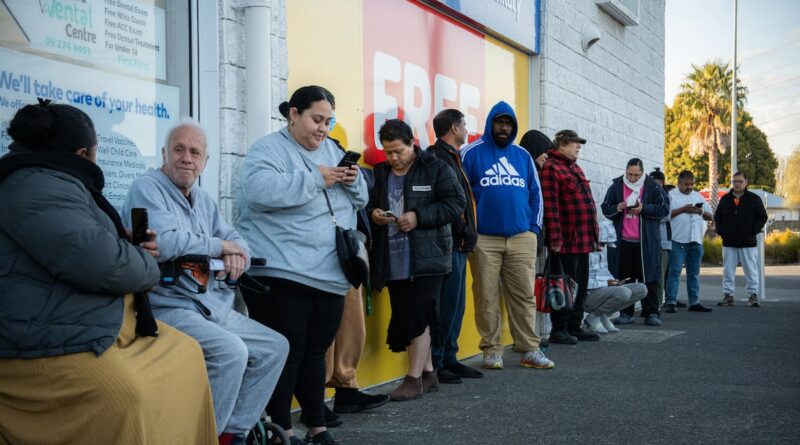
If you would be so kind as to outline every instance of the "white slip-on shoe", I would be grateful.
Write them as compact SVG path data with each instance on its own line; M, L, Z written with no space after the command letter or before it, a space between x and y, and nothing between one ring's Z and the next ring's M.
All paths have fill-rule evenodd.
M620 329L615 326L614 325L611 321L607 315L602 315L598 317L600 320L602 324L608 333L615 333L620 332Z
M608 334L608 332L605 328L600 320L596 315L592 314L588 314L585 319L586 323L592 332L599 334Z

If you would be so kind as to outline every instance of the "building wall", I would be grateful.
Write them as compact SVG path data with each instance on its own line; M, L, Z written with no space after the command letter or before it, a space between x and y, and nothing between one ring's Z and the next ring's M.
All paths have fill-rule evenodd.
M552 137L561 129L575 129L587 142L578 160L591 183L598 206L612 180L622 174L628 160L636 156L643 160L646 172L663 165L664 117L664 40L665 0L640 0L639 25L625 27L599 8L593 0L542 0L540 75L541 96L540 101L540 130ZM585 53L582 48L581 33L584 23L593 23L600 29L601 39Z
M246 137L246 120L247 98L245 93L246 85L245 29L244 25L245 15L244 10L232 7L238 2L234 0L219 0L219 78L220 122L219 143L221 160L219 177L220 187L219 206L228 221L233 221L237 215L235 202L239 187L239 175L240 167L248 148ZM271 127L276 130L286 124L278 112L278 105L287 98L288 58L287 35L287 15L286 0L271 0L271 59L272 71L270 79L262 80L271 82L272 94L272 112Z

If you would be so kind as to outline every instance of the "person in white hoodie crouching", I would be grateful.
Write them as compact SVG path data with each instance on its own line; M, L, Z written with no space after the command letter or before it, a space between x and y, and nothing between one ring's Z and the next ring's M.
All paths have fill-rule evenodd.
M643 299L647 294L647 286L642 283L627 283L626 277L615 278L608 270L607 245L616 243L616 233L612 222L607 220L599 222L601 251L589 253L589 277L585 307L586 314L585 323L593 332L600 334L620 332L609 319L610 315Z

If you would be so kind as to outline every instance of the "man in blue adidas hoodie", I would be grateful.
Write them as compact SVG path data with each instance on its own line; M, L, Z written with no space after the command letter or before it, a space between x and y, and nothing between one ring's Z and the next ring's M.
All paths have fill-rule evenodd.
M511 106L502 101L492 108L487 117L483 136L461 151L463 167L473 191L476 203L478 240L475 248L469 259L473 276L473 290L476 324L482 339L480 345L483 352L483 366L488 369L503 369L503 347L501 339L500 278L504 291L510 328L516 350L522 352L521 366L543 369L553 368L554 364L539 349L540 340L534 331L536 311L533 287L537 240L543 217L541 193L537 174L530 154L523 148L513 143L518 131L516 116Z

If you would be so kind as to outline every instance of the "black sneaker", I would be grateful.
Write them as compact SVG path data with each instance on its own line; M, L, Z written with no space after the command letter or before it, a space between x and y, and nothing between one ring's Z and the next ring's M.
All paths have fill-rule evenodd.
M751 294L748 299L748 301L747 305L750 307L760 307L760 303L756 294Z
M682 301L677 301L676 303L676 307L679 308L686 308L688 306L687 303L681 302Z
M446 368L439 368L436 370L439 383L448 384L459 384L463 382L460 377L451 371Z
M671 303L667 303L666 305L665 312L668 313L677 313L676 304Z
M307 444L324 445L341 445L333 436L330 432L326 430L316 434L317 435L312 436L308 432L304 440Z
M329 409L327 405L324 405L324 409L325 423L326 428L334 428L342 425L344 423L340 420L340 416L339 416ZM307 419L304 412L301 411L300 418L300 422L307 426Z
M579 327L580 328L571 329L569 332L570 335L575 337L580 341L599 341L601 337L597 334L592 332L585 331Z
M698 303L697 304L691 305L688 307L688 311L691 312L711 312L712 310L711 308L701 305L703 304Z
M570 335L567 331L562 329L560 329L551 331L549 339L550 343L562 344L571 345L575 345L578 343L578 339L574 336Z
M453 364L455 365L446 366L446 369L453 374L461 378L481 378L485 375L483 373L475 369L460 363ZM440 381L441 383L441 376Z
M372 395L362 392L355 388L336 388L334 400L334 407L333 411L336 413L353 413L376 408L388 402L389 396L385 394Z

